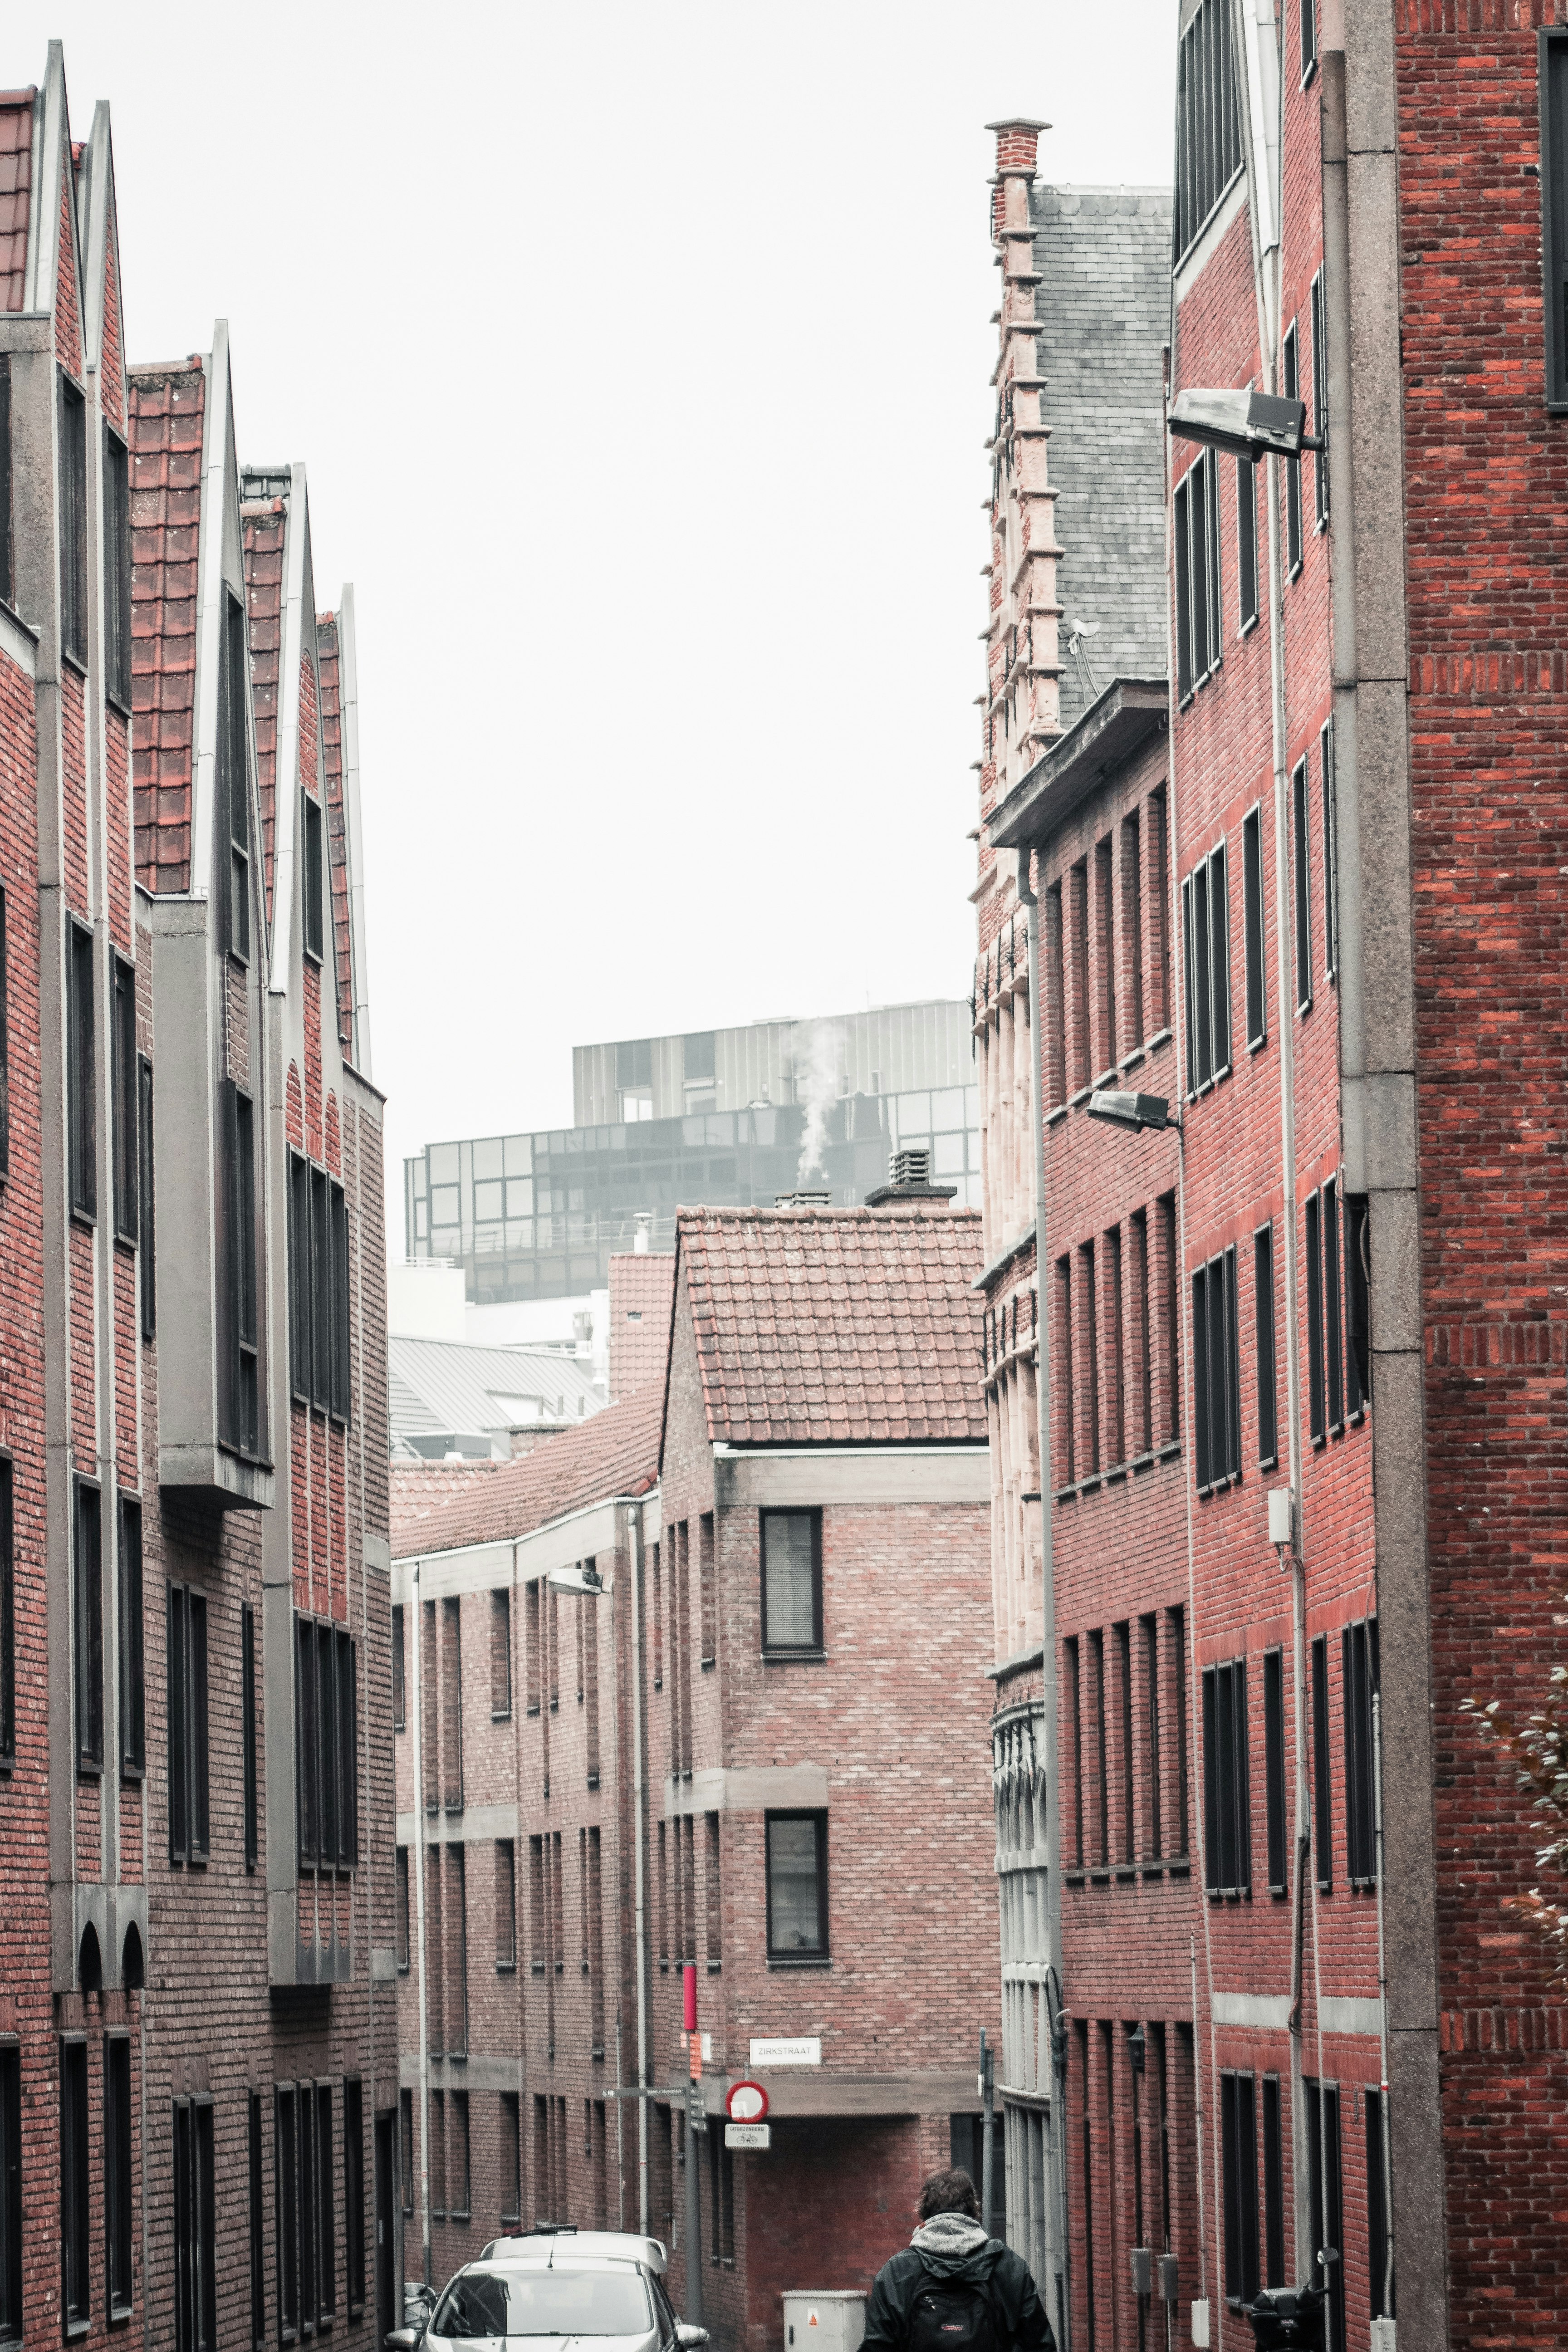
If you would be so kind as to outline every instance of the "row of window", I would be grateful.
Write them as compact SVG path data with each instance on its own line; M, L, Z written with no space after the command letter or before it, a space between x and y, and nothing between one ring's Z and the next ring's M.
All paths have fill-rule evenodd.
M1074 1635L1064 1641L1064 1864L1068 1870L1108 1874L1186 1864L1189 1839L1185 1612L1178 1605Z
M1253 1891L1251 1724L1247 1661L1242 1657L1205 1669L1202 1678L1205 1889L1215 1898L1249 1897ZM1377 1885L1373 1709L1378 1683L1378 1631L1375 1618L1341 1629L1341 1746L1338 1762L1342 1789L1346 1877L1359 1891ZM1264 1816L1268 1894L1281 1899L1289 1894L1284 1660L1280 1648L1263 1653ZM1325 1895L1333 1891L1334 1768L1330 1678L1330 1635L1314 1637L1310 1653L1313 1849L1317 1888Z
M1169 1193L1056 1259L1055 1404L1058 1431L1054 1467L1059 1495L1142 1461L1178 1441L1180 1433L1175 1194Z
M87 665L88 604L88 407L83 390L62 369L58 375L58 400L61 644L63 651L79 667ZM127 712L131 705L131 541L129 509L129 456L126 442L107 419L101 421L103 558L105 586L104 636L105 687L109 695ZM10 506L9 370L0 396L5 409L0 445L0 592L9 603L14 597Z
M1360 1421L1370 1404L1370 1225L1367 1196L1344 1194L1336 1178L1311 1192L1305 1203L1303 1240L1307 1317L1309 1427L1312 1444L1319 1446ZM1191 1276L1194 1379L1194 1473L1200 1496L1222 1488L1243 1475L1241 1312L1237 1244L1230 1244ZM1253 1234L1251 1302L1257 1461L1266 1470L1275 1465L1279 1452L1276 1247L1272 1220Z
M344 1626L295 1613L296 1777L299 1858L301 1867L348 1870L358 1863L358 1793L357 1648Z
M1168 802L1163 786L1121 817L1118 824L1043 892L1045 1072L1049 1106L1054 1109L1077 1100L1130 1054L1167 1032L1170 1021L1169 940L1167 919Z
M1261 2286L1287 2285L1285 2225L1289 2086L1273 2074L1225 2068L1219 2075L1224 2293L1233 2311L1255 2301ZM1307 2078L1303 2082L1310 2257L1295 2265L1310 2283L1324 2290L1327 2305L1327 2344L1332 2352L1346 2352L1348 2296L1345 2279L1343 2105L1349 2086ZM1393 2314L1387 2187L1386 2095L1372 2086L1357 2087L1353 2093L1364 2116L1365 2242L1368 2249L1366 2322Z

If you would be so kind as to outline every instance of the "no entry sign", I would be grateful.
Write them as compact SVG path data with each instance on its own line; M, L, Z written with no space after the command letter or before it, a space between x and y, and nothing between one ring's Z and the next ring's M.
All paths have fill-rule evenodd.
M731 2085L726 2095L725 2111L730 2121L738 2124L760 2123L769 2113L768 2093L761 2084L750 2080L743 2080Z

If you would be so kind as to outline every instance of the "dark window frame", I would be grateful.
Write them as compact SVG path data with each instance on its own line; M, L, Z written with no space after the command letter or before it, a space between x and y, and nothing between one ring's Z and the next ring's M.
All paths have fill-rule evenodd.
M122 1780L134 1781L144 1778L146 1760L146 1730L144 1566L141 1497L122 1491L117 1495L118 1628L118 1661L120 1769Z
M406 1658L405 1612L403 1604L394 1604L391 1614L393 1727L395 1733L406 1728Z
M1229 1244L1193 1272L1191 1284L1194 1386L1193 1413L1194 1480L1200 1496L1240 1482L1244 1475L1241 1438L1239 1324L1235 1244Z
M1324 977L1329 985L1337 987L1339 946L1337 791L1335 767L1333 722L1331 717L1320 730L1322 828L1322 857L1325 958Z
M1205 1893L1220 1901L1252 1895L1249 1709L1246 1656L1205 1668L1202 1678L1203 1736L1205 1775Z
M212 2097L204 2095L173 2101L174 2137L175 2352L211 2352L216 2341L216 2310L215 2116Z
M1261 803L1258 803L1243 818L1243 913L1244 984L1247 1049L1254 1053L1268 1042L1267 936Z
M142 1339L150 1342L156 1334L154 1139L153 1114L153 1066L147 1055L137 1055L138 1089L139 1239L140 1328Z
M251 2352L266 2352L265 2262L263 2161L263 2123L261 2093L254 2089L247 2092L247 2221Z
M1346 1412L1347 1427L1361 1423L1370 1404L1370 1205L1367 1194L1344 1193L1342 1202L1344 1286Z
M1268 1889L1270 1895L1280 1899L1289 1893L1286 1801L1287 1773L1286 1769L1283 1649L1276 1645L1264 1653L1263 1666L1266 1835Z
M342 2085L343 2113L345 2252L345 2285L348 2316L351 2323L363 2316L366 2302L366 2242L364 2193L365 2167L363 2084L360 2077L345 2075Z
M12 507L13 445L11 425L11 387L9 354L0 354L0 601L15 608L14 549Z
M1225 2300L1237 2313L1256 2300L1259 2286L1258 2123L1256 2079L1252 2072L1225 2067L1220 2074L1222 2179Z
M294 1401L346 1427L352 1422L352 1332L351 1251L345 1188L325 1167L290 1149L288 1165L288 1222L290 1392Z
M87 433L87 404L84 391L63 368L58 371L59 609L60 652L80 670L88 666Z
M510 1721L512 1714L512 1676L510 1587L492 1588L490 1594L490 1718L492 1722Z
M1542 28L1538 36L1538 79L1543 317L1543 404L1549 414L1568 414L1568 27Z
M1312 1710L1313 1832L1315 1884L1320 1894L1332 1893L1332 1776L1327 1635L1315 1636L1310 1644L1310 1702Z
M1178 267L1196 241L1243 167L1236 66L1228 0L1203 0L1181 38L1178 56L1176 179L1173 227L1174 262Z
M68 991L68 1095L69 1209L73 1220L94 1224L98 1212L97 1176L97 1091L96 979L93 930L71 915L67 919Z
M1296 1012L1301 1016L1310 1012L1313 1001L1313 962L1309 792L1309 764L1305 755L1296 763L1291 775L1291 867L1293 940L1296 977Z
M1329 455L1328 341L1324 277L1321 267L1310 287L1309 307L1311 346L1312 433L1325 445L1313 454L1314 488L1314 529L1320 533L1327 525L1330 509ZM1303 0L1303 11L1312 6L1312 0Z
M1236 465L1236 488L1237 528L1237 589L1238 635L1245 639L1257 627L1259 618L1257 510L1257 467L1250 459L1237 458Z
M1286 496L1286 577L1292 583L1301 574L1304 562L1304 544L1300 457L1282 459ZM1281 392L1284 398L1294 401L1300 398L1299 321L1293 318L1286 328L1282 341Z
M759 1509L760 1625L762 1654L769 1660L821 1658L825 1651L824 1574L823 1563L823 1515L819 1507L804 1510ZM810 1643L791 1643L773 1641L769 1634L767 1596L768 1577L767 1552L769 1519L805 1517L811 1524L813 1630Z
M828 1876L828 1814L824 1809L784 1809L764 1812L764 1875L766 1904L766 1957L768 1968L824 1967L831 1963L830 1916ZM774 1936L773 1862L773 1832L776 1825L803 1821L812 1822L815 1829L815 1862L818 1944L810 1951L790 1950L777 1946Z
M1232 1074L1233 1055L1227 845L1224 837L1191 867L1182 887L1184 999L1184 1042L1187 1099L1197 1099Z
M257 1207L257 1116L253 1097L227 1078L219 1087L219 1220L220 1444L246 1460L259 1461L265 1456L266 1422L260 1358L260 1269Z
M1221 668L1224 657L1223 591L1223 549L1219 507L1219 471L1216 453L1204 449L1176 486L1173 495L1173 525L1179 701L1184 706Z
M130 514L130 460L127 442L106 416L101 429L104 602L103 614L104 686L107 696L126 715L132 705L132 541Z
M9 1453L0 1452L0 1773L8 1773L15 1767L16 1753L15 1565L14 1462Z
M1279 1454L1278 1365L1277 1334L1278 1308L1273 1240L1272 1219L1254 1232L1255 1377L1258 1466L1265 1471L1277 1467Z
M106 2309L111 2322L130 2317L133 2310L134 2267L133 2263L134 2231L132 2104L130 2037L125 2029L111 2029L103 2035L103 2152Z
M100 1777L104 1763L104 1723L103 1558L102 1491L96 1481L77 1477L73 1483L72 1546L74 1713L77 1777Z
M67 2336L84 2334L91 2321L90 2165L88 2049L85 2033L70 2033L58 2038L60 2138L59 2147L61 2307Z
M1264 2285L1288 2284L1285 2270L1283 2147L1280 2077L1268 2073L1260 2080L1264 2204L1264 2259L1266 2274Z
M8 1180L10 1172L9 1151L9 1030L8 1009L8 904L5 888L0 884L0 1183Z
M19 2041L14 2038L0 2039L0 2343L21 2342L25 2317L24 2307L22 2163L21 2058Z
M1321 1191L1314 1189L1304 1203L1303 1238L1306 1266L1308 1346L1308 1401L1310 1438L1314 1448L1327 1444L1321 1239L1322 1218Z
M206 1594L189 1586L170 1581L166 1587L167 1773L170 1864L201 1868L210 1860L210 1827L207 1612Z
M323 811L321 802L301 786L301 859L302 952L316 965L324 961L325 925L323 904Z
M136 1016L136 973L134 966L116 950L111 959L110 1031L113 1205L114 1238L117 1244L135 1249L140 1242L140 1139Z
M242 1802L244 1865L247 1874L256 1872L258 1859L258 1803L256 1614L251 1603L241 1604Z
M293 1620L293 1664L295 1717L296 1853L300 1868L344 1874L359 1866L359 1836L357 1643L345 1626L296 1610Z
M1318 62L1318 43L1316 12L1316 0L1300 0L1299 32L1300 87L1305 88L1316 72Z
M1379 1689L1378 1620L1373 1616L1343 1627L1342 1633L1342 1699L1344 1745L1346 1872L1349 1885L1360 1891L1374 1889L1378 1882L1373 1705Z
M236 961L248 966L252 959L253 929L252 887L253 850L249 791L249 727L246 687L247 666L244 609L230 589L224 591L219 668L219 735L216 767L219 856L224 861L218 885L222 919L222 947Z

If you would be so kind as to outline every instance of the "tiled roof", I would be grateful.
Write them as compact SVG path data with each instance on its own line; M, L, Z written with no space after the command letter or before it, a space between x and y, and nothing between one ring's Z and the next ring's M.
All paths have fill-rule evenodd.
M648 1490L656 1479L663 1405L663 1383L650 1384L624 1403L607 1408L576 1429L547 1440L514 1464L501 1465L458 1499L408 1520L393 1534L395 1557L404 1558L520 1538L576 1509L616 1496L635 1496Z
M349 882L342 779L342 700L339 630L335 613L317 615L317 641L321 684L321 717L324 749L331 894L337 966L340 1034L345 1053L352 1051L353 993L352 961Z
M650 1252L614 1254L609 1260L609 1307L608 1370L610 1396L618 1402L653 1380L663 1380L667 1365L675 1265L673 1255Z
M132 373L129 401L132 462L133 774L137 880L152 894L189 888L200 489L205 380L202 361L195 357L184 366Z
M289 515L283 497L261 495L248 477L242 478L242 523L243 554L267 916L269 929L272 919L276 818L279 665L282 634L283 578Z
M678 1291L690 1305L710 1439L748 1444L984 1443L987 1432L980 1383L981 1303L969 1287L982 1262L981 1220L974 1212L893 1205L877 1210L682 1210L678 1220Z
M30 209L33 106L37 95L36 86L24 90L0 92L0 310L17 311L23 305Z

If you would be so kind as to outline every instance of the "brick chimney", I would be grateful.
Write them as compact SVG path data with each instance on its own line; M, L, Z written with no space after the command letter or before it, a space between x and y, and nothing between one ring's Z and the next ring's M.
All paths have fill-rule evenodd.
M993 184L993 238L1000 239L1004 221L1007 179L1016 174L1027 184L1036 175L1038 135L1051 125L1033 118L1014 118L994 122L984 126L996 136L996 175Z

